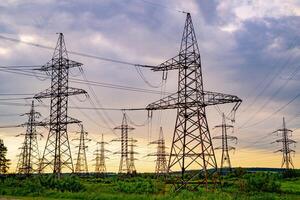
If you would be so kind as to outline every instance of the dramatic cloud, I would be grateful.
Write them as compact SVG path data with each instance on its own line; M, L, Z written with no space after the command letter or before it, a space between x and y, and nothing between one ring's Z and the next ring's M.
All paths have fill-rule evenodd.
M178 11L191 12L197 36L202 58L205 89L237 95L245 101L237 115L236 134L240 139L233 160L239 160L238 165L251 166L251 162L240 159L244 156L254 157L259 153L265 155L266 161L260 166L279 166L274 160L281 156L269 154L277 147L268 144L274 137L266 137L266 135L281 126L283 114L290 121L299 111L299 98L284 108L272 115L279 108L287 103L299 93L298 69L300 58L299 40L300 4L299 0L224 0L220 1L216 0L162 0L158 1L128 0L89 0L85 1L33 0L9 0L0 2L0 35L38 44L54 47L57 39L56 32L64 32L68 50L135 63L156 65L178 53L185 18L185 14ZM85 72L89 80L157 90L161 88L150 88L139 76L134 67L120 64L102 61L70 54L70 58L83 63ZM0 66L19 65L38 65L46 63L52 57L52 51L20 43L0 39ZM161 95L140 93L93 86L101 106L117 108L143 107L151 102L159 99ZM91 137L98 140L103 132L107 141L116 137L108 126L113 127L121 122L121 112L114 111L105 113L100 110L100 115L109 115L113 121L107 125L95 111L70 109L70 115L82 120ZM0 72L0 93L37 93L49 87L49 80L42 81L36 78ZM156 150L146 145L150 140L157 137L160 120L155 112L152 135L147 131L148 127L139 127L131 134L139 140L138 148L140 161L137 161L137 169L141 171L151 171L154 166L150 158L146 159L142 156ZM10 159L16 155L22 139L13 137L23 129L13 130L5 129L0 132L8 146ZM168 146L170 145L175 119L175 111L164 111L162 121ZM142 70L148 81L155 85L161 83L161 73ZM29 107L18 107L0 105L1 113L23 113L28 111ZM207 108L210 127L220 123L220 117L214 108ZM176 72L170 72L166 90L172 92L176 91L177 85ZM140 112L130 112L129 115L135 123L144 123L148 113ZM15 116L13 117L1 117L1 125L20 123L27 119ZM82 102L80 97L71 99L70 105L90 107L89 101ZM108 164L109 170L116 171L119 157L113 155ZM72 86L86 89L91 94L89 86L70 82ZM97 147L91 142L89 150L89 160L92 160L92 153ZM46 117L50 114L47 108L39 107L38 110ZM70 128L70 138L78 137L73 133L79 129L75 126ZM298 127L297 118L289 123L291 129ZM112 143L109 147L113 150L118 150L120 144ZM222 106L220 110L229 111L232 106ZM74 70L71 75L78 76L78 70ZM45 142L44 137L41 141L41 150ZM76 153L74 141L71 149ZM213 129L212 135L220 134ZM48 131L41 129L46 137ZM296 131L295 138L300 139ZM150 165L142 165L147 161ZM296 160L296 166L300 164ZM48 101L43 102L48 105Z

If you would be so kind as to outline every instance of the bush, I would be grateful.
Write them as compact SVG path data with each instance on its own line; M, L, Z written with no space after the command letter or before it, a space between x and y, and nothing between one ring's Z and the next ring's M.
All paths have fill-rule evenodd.
M300 177L300 171L298 170L292 169L287 170L283 171L282 176L284 178L295 178Z
M260 173L250 174L246 174L244 177L243 181L240 183L243 188L240 187L241 190L245 190L249 192L251 191L255 192L259 191L266 192L279 192L280 190L281 185L279 181L278 180L278 176L277 174L258 172Z
M71 192L77 192L85 190L85 189L84 185L80 182L80 178L76 176L71 175L69 176L63 176L62 178L58 179L54 176L52 175L48 175L50 176L41 176L39 180L40 180L41 185L49 189L55 189L62 192L66 191Z
M120 181L122 180L120 180L116 182L116 186L115 189L120 192L128 193L145 194L150 194L157 193L164 189L164 186L162 182L156 181L151 179L135 178L136 179L126 180Z

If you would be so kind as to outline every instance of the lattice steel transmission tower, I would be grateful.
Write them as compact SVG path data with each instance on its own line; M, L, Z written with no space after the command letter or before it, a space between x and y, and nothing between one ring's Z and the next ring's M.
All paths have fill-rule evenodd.
M201 65L200 54L192 21L191 16L188 12L187 14L185 25L179 53L178 55L157 66L153 66L151 70L165 72L171 70L178 70L178 90L177 92L148 105L146 109L150 111L152 110L171 109L177 109L177 115L175 127L168 165L168 172L181 170L181 175L176 182L177 190L188 185L189 183L198 185L203 183L207 186L209 176L217 171L217 165L206 116L205 107L218 104L236 103L233 109L235 112L242 100L236 96L212 92L204 91Z
M122 123L120 126L113 128L116 130L120 130L121 132L121 138L118 138L111 141L120 141L121 143L121 151L119 152L115 152L115 154L120 154L121 156L119 168L119 173L130 173L129 166L129 162L128 151L129 153L128 146L128 140L129 142L128 136L128 132L134 130L134 128L128 125L126 114L127 113L123 113L123 116Z
M165 175L167 172L167 159L166 157L170 155L166 152L165 140L163 134L163 130L161 126L160 128L159 135L159 139L155 141L150 142L150 144L156 144L157 146L157 151L158 152L149 154L146 156L156 156L156 158L155 163L156 161L155 173L158 175Z
M132 138L130 138L129 141L130 143L128 144L129 150L128 154L129 154L128 164L128 168L129 174L136 174L135 161L136 160L137 160L134 156L135 154L139 154L138 153L134 151L134 147L136 147L135 143L138 141Z
M91 140L87 138L88 132L85 131L82 124L79 126L81 127L81 131L77 133L80 133L80 138L78 139L73 139L75 140L79 140L79 145L75 147L78 147L78 151L75 168L75 172L78 173L88 173L88 167L86 155L86 150L88 147L86 144L86 142L92 141Z
M278 143L282 143L282 148L274 152L274 153L278 152L282 152L282 163L281 167L282 169L285 165L285 169L295 168L294 167L292 160L291 153L295 153L295 149L294 151L290 146L291 144L295 144L297 142L288 138L292 136L292 133L293 131L286 128L285 119L283 116L283 125L282 129L279 129L273 132L274 133L280 133L282 134L282 138L275 141L274 142Z
M63 168L64 168L74 173L74 168L71 153L67 129L67 125L73 123L80 123L80 121L68 116L68 100L69 96L81 94L87 94L87 92L81 89L69 87L69 69L76 67L80 68L82 64L78 62L70 60L68 57L68 53L66 47L63 34L59 32L59 36L56 47L54 51L52 59L39 70L46 72L49 75L51 75L51 87L40 93L34 96L36 99L49 98L51 99L50 108L50 114L49 127L50 129L42 159L41 171L49 167L59 178Z
M38 134L36 128L37 126L41 126L41 122L39 122L35 120L41 116L41 114L40 113L35 111L34 105L34 101L32 101L32 104L30 112L23 114L28 116L28 122L24 124L20 125L22 126L26 126L26 133L24 134L19 134L25 136L23 144L21 148L21 152L19 155L19 159L17 164L17 168L16 172L20 174L24 174L28 175L33 173L37 173L39 171L40 157L37 138Z
M104 160L109 158L105 156L105 152L110 152L109 150L105 149L105 145L108 144L108 143L104 141L104 138L102 133L102 137L101 142L97 142L97 145L101 145L100 146L100 150L98 146L97 146L97 150L94 152L96 164L95 165L95 172L98 173L106 173L107 171L105 162L106 161Z
M226 124L226 118L224 112L222 115L222 124L220 125L215 126L215 128L221 128L222 132L222 135L213 137L213 139L221 139L222 141L222 146L215 148L215 150L221 149L222 151L221 161L221 165L220 172L221 172L221 174L225 167L226 168L230 171L232 170L231 166L231 162L229 154L229 151L234 150L236 148L229 145L228 146L228 141L237 141L237 137L228 135L227 132L228 129L232 129L235 128L231 125Z

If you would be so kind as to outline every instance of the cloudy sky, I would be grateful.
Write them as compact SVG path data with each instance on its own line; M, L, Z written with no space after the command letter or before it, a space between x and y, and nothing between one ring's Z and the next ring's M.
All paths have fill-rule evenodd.
M0 2L0 62L0 66L31 65L42 65L52 58L52 50L40 48L20 42L14 42L3 38L12 38L22 41L53 47L55 46L58 32L64 32L67 50L134 63L156 65L176 55L178 52L186 15L179 11L191 12L202 59L202 67L205 90L227 93L239 96L243 102L237 113L234 132L229 134L239 137L238 144L232 143L237 151L231 153L233 166L280 167L282 155L272 153L281 148L280 144L270 144L279 136L270 133L282 126L282 116L286 117L287 127L293 130L293 139L300 141L300 108L300 93L299 89L300 83L299 65L300 57L300 0L185 0L92 0L82 1L68 0L8 0ZM147 69L141 69L147 81L143 80L133 66L121 64L70 54L70 58L84 64L83 69L88 80L99 82L159 91L162 76L161 72L152 72ZM176 116L174 111L163 111L159 120L160 113L155 111L152 125L146 123L147 113L141 111L127 112L133 127L137 128L129 134L138 140L136 167L138 171L154 171L154 157L145 157L148 153L155 152L155 146L146 145L158 137L159 126L163 127L167 146L170 146ZM88 155L90 171L94 169L93 152L96 148L95 141L99 141L102 132L107 142L119 136L119 132L112 133L111 128L121 124L122 116L121 111L110 111L78 110L73 107L94 107L85 97L70 97L70 116L80 119L92 140L89 144ZM140 108L160 98L160 94L137 92L80 84L70 82L71 86L85 89L97 107L124 108ZM50 81L2 71L0 73L0 94L31 94L40 92L49 87ZM0 102L0 122L2 126L23 123L27 118L18 115L28 111L31 107L6 105L2 102L30 103L30 100L4 100L15 96L3 96ZM8 149L8 155L12 162L11 171L14 171L20 146L23 138L14 136L24 132L25 128L1 129L0 133ZM220 131L212 128L221 122L221 115L213 107L206 109L212 136L220 135ZM166 92L175 92L177 85L177 75L175 71L169 73L166 88ZM107 170L114 171L118 170L119 155L108 154L110 158L107 162ZM47 137L47 129L38 129L45 136L39 140L40 150L42 153ZM79 127L71 125L69 134L71 139L77 139ZM119 151L120 143L112 142L106 147L112 151ZM36 108L46 118L49 114L48 108L40 106ZM83 79L79 70L74 69L71 74L72 78ZM77 151L75 147L79 141L71 140L73 158ZM295 167L300 167L300 159L297 155L293 156ZM228 112L233 105L219 106L222 112ZM216 147L220 144L218 140L213 142ZM42 105L49 105L49 101L45 100ZM294 149L300 153L299 144ZM217 159L220 160L220 152L217 151ZM91 88L96 94L96 99L92 94Z

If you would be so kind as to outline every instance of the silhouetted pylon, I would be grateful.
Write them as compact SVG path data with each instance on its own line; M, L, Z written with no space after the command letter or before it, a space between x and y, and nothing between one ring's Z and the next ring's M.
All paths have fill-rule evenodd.
M226 167L230 172L232 169L231 162L229 154L230 149L231 150L235 150L235 147L230 146L228 145L228 141L237 141L237 137L228 135L227 132L228 129L232 129L235 128L231 125L226 124L226 118L224 112L222 115L222 124L220 125L215 126L215 128L221 128L222 131L222 135L213 137L213 139L221 139L222 141L222 146L215 148L217 151L217 149L221 149L222 151L221 162L221 166L220 170L222 172Z
M206 115L206 107L219 104L236 103L232 112L236 111L242 100L236 96L213 92L205 91L203 86L202 69L199 49L190 13L187 13L185 25L181 42L180 50L178 55L157 66L153 66L151 70L165 72L171 70L178 70L178 91L174 93L148 105L145 109L150 110L177 109L177 114L171 149L168 164L168 172L181 170L180 176L176 176L174 183L177 190L184 188L188 185L194 184L192 187L196 187L200 184L207 186L209 177L217 171L217 164Z
M130 138L129 141L130 143L128 144L129 150L128 154L129 154L128 166L128 170L130 174L136 174L135 161L136 160L137 160L134 156L135 154L139 154L138 153L134 151L134 147L137 147L135 146L137 145L133 144L137 142L137 140L135 140L132 138Z
M288 138L292 136L292 133L293 131L286 128L285 119L283 116L283 126L282 128L275 131L272 133L280 133L282 134L282 138L275 141L274 142L278 143L282 143L282 148L274 152L274 153L278 152L282 152L282 162L281 167L282 169L285 165L285 169L295 168L294 167L292 160L291 153L295 153L295 149L294 151L290 146L291 144L295 144L297 142Z
M91 141L91 140L87 138L88 132L84 131L83 125L81 123L80 128L81 126L81 131L77 133L80 133L80 138L78 139L73 139L75 140L79 140L79 145L75 147L79 147L78 148L77 160L75 170L76 173L87 173L88 171L88 167L86 155L86 150L88 147L86 144L86 142Z
M118 138L111 141L120 141L121 143L121 151L119 152L115 152L115 154L120 154L121 156L119 168L119 173L130 173L129 164L129 159L128 152L129 154L128 145L128 140L129 142L128 136L128 132L134 130L134 128L128 125L127 120L126 113L123 113L123 116L122 123L120 126L113 128L116 130L120 130L121 132L121 138Z
M19 158L17 166L17 173L24 174L30 174L39 172L40 156L38 145L37 138L38 133L37 132L36 127L42 125L38 122L35 120L41 116L41 114L40 113L35 111L34 105L34 101L32 101L32 104L30 112L23 114L28 116L28 122L21 125L27 127L26 132L25 134L19 134L25 136L23 144L21 148L21 153L19 154Z
M76 67L80 68L83 64L73 61L68 58L68 54L65 43L63 34L59 32L59 37L51 60L39 70L46 72L49 75L51 75L51 87L33 97L37 99L50 98L50 108L49 131L42 159L41 167L41 171L47 171L47 168L51 169L59 178L63 169L64 168L74 173L74 169L71 151L69 141L67 129L68 124L75 123L80 123L81 121L68 116L68 102L69 96L81 94L87 94L87 92L81 89L74 88L69 86L69 69Z
M158 152L149 154L146 156L156 156L156 158L155 163L156 161L155 173L158 175L165 175L167 172L167 161L166 157L170 155L166 152L165 139L164 141L163 130L161 126L160 128L159 135L159 139L155 141L150 142L150 144L157 144L157 151Z
M98 173L106 173L107 170L106 167L105 159L107 159L109 158L105 156L105 152L110 152L109 150L105 149L105 144L109 144L108 143L104 141L104 138L102 133L102 137L101 142L97 142L97 150L94 152L95 158L94 160L96 161L95 168L95 172ZM99 150L99 146L100 144L100 148Z

